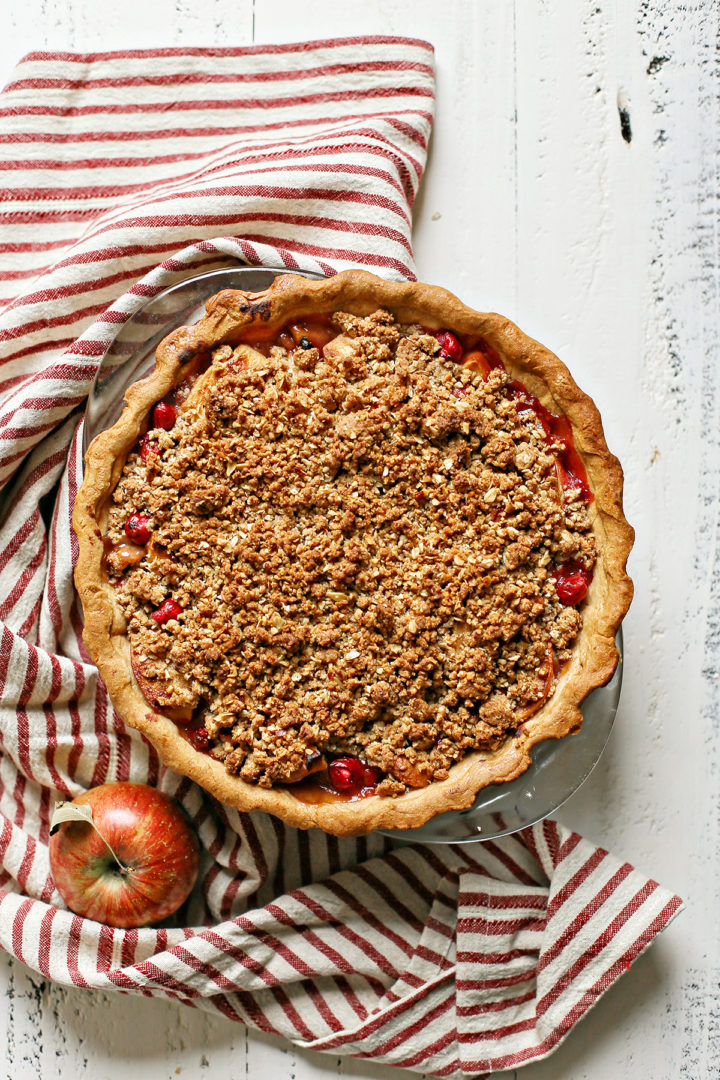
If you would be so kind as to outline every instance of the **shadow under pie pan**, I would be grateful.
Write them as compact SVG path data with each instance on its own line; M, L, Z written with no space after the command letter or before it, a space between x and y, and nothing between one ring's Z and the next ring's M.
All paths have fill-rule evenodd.
M579 703L584 723L574 734L545 738L530 748L531 764L514 779L482 787L471 806L436 813L418 827L391 828L380 822L379 832L398 839L429 843L466 843L490 839L522 829L550 815L578 789L595 767L609 738L619 701L622 679L622 633L615 627L619 662L608 682L595 688ZM84 432L84 451L100 433L115 425L123 410L124 396L129 387L149 374L155 366L155 348L174 328L194 323L205 315L205 301L227 288L254 294L263 293L282 272L265 268L232 267L187 278L146 302L123 327L102 362L88 400ZM305 278L316 279L320 275L302 274Z

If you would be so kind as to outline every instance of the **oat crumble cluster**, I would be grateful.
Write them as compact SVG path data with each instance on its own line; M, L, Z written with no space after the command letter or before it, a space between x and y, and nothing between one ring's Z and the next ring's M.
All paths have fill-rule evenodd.
M106 565L127 622L135 672L148 701L177 718L201 713L212 753L232 773L264 787L301 780L318 754L357 756L383 772L377 794L392 795L448 777L448 769L469 751L493 749L545 700L581 626L581 612L558 600L552 568L571 559L591 569L596 555L587 508L579 493L560 487L553 448L532 410L519 412L507 393L510 378L501 367L484 376L443 356L436 338L419 327L401 326L382 309L365 318L337 312L331 319L338 335L323 349L270 347L267 356L222 345L182 406L172 429L149 432L162 455L130 453L109 512ZM135 565L128 565L124 525L133 512L149 517L151 538ZM171 596L181 613L160 624L152 615Z

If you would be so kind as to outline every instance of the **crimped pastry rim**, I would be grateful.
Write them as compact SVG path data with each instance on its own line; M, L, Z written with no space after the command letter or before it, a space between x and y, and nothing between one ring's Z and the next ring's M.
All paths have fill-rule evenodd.
M618 662L615 634L629 606L633 588L625 569L634 534L622 510L623 474L619 463L606 446L600 415L592 400L581 391L560 359L500 314L475 312L445 289L421 283L388 282L364 271L347 271L318 282L290 274L279 276L262 295L226 289L208 300L204 319L171 332L158 346L154 372L128 389L121 419L94 439L86 454L84 479L76 497L73 522L80 546L75 578L85 617L84 640L120 717L149 740L166 766L200 784L220 801L241 811L264 810L301 829L316 827L337 835L360 835L376 828L405 829L418 827L437 814L470 807L481 787L514 779L529 767L531 746L545 739L565 736L582 726L581 704L592 690L608 681ZM228 773L223 763L195 750L170 720L154 711L141 692L131 669L129 643L124 632L124 619L103 569L103 532L108 504L130 448L137 442L150 407L182 379L184 367L196 354L234 340L254 324L277 330L294 316L343 310L362 315L386 307L403 322L419 322L483 336L500 354L507 370L554 412L567 415L595 497L588 507L597 547L595 574L583 610L583 626L552 697L494 752L472 752L451 768L449 778L394 798L377 796L311 805L301 801L285 788L263 789Z

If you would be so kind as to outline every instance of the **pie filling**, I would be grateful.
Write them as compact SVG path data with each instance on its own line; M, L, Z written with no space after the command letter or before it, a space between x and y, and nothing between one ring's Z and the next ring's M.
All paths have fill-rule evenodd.
M173 720L195 748L223 762L230 773L264 787L291 785L296 796L309 802L400 794L447 778L450 767L472 751L491 751L513 737L552 694L583 622L580 609L593 576L595 546L587 507L593 496L566 417L554 415L505 370L498 354L482 339L400 323L380 309L366 318L343 313L294 321L271 341L250 330L246 341L194 360L173 393L153 407L146 432L128 456L108 516L104 565L127 621L134 675L150 706Z

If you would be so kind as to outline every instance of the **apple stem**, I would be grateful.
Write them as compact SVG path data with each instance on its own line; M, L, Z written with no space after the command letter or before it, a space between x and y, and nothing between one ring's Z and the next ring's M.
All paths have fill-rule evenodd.
M90 824L106 846L115 860L121 874L127 876L130 872L130 868L123 864L107 839L94 821L91 807L85 804L76 804L68 802L57 802L50 823L50 835L54 834L63 822L70 821L81 821Z
M92 822L93 827L105 844L116 862L119 869L120 874L124 876L128 875L130 871L129 867L122 863L120 859L105 836L94 822Z

